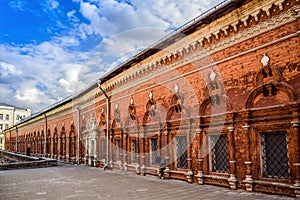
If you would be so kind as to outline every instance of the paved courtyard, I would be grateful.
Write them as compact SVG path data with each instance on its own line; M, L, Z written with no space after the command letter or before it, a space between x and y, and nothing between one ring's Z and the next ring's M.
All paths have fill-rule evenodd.
M40 199L58 200L69 199L84 199L82 200L95 199L117 200L142 199L161 200L166 199L175 200L184 199L197 199L201 200L208 199L216 200L217 199L236 200L240 199L247 200L254 200L262 199L266 200L281 199L294 199L288 197L272 195L268 195L259 193L248 193L242 190L233 190L207 185L189 184L185 182L176 180L161 180L156 177L150 176L139 176L132 173L127 173L119 171L104 171L103 169L80 166L59 165L55 167L31 169L9 170L0 171L0 199L6 200L15 199Z

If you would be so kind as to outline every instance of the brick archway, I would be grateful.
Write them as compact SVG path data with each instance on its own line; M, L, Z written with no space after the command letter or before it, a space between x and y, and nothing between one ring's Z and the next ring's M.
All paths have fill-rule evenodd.
M295 92L293 88L289 85L285 83L268 83L257 87L253 90L252 90L247 99L246 104L246 109L248 109L253 108L256 101L258 101L258 99L261 94L265 97L277 96L278 93L281 92L287 96L288 100L288 102L295 102L297 101L297 97Z

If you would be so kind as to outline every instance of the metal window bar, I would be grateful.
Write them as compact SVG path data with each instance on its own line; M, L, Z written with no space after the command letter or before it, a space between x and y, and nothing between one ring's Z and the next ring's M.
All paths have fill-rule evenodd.
M101 139L101 158L102 160L106 158L106 150L105 152L106 147L105 144L106 146L105 139Z
M120 140L117 140L116 143L116 160L119 161L120 159L120 150L121 152L120 144Z
M216 135L210 136L211 150L210 154L211 162L210 160L211 167L211 171L213 172L224 173L228 173L229 171L228 156L228 152L227 135L225 134L221 134L223 135Z
M154 138L150 139L150 151L151 149L150 156L150 164L152 165L159 164L156 162L158 155L158 140L159 139Z
M131 161L132 163L137 161L136 158L136 140L132 140L131 143Z
M187 143L186 136L176 136L175 140L176 148L176 167L179 168L186 169L187 167Z
M263 132L265 133L261 133L261 153L262 171L262 175L263 177L272 178L279 178L288 179L290 175L289 171L288 158L288 149L286 132Z

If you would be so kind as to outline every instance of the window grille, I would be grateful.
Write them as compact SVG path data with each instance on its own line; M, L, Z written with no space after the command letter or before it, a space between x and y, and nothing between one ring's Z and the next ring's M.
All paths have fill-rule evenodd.
M150 140L150 164L152 165L159 164L157 163L156 162L158 155L158 140L157 138L153 138L151 139Z
M100 151L101 155L101 159L106 159L106 143L104 142L107 142L103 139L101 139L101 153Z
M136 140L132 140L131 143L131 162L136 162L137 161L136 156Z
M262 169L262 173L263 177L274 178L283 178L288 179L289 177L288 153L287 139L286 132L264 132L266 133L261 133L261 155Z
M120 144L120 140L117 140L116 143L116 160L119 161L120 159L120 150L121 152Z
M187 145L186 136L176 136L175 139L176 157L176 166L177 168L181 168L186 169L187 167Z
M213 172L223 173L227 173L229 172L228 155L227 134L223 134L221 135L214 135L210 136L210 150L211 148L210 155L210 170Z

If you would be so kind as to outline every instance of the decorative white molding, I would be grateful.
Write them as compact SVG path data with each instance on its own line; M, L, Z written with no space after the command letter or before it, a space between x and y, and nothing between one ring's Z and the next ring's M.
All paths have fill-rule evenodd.
M270 58L265 54L264 54L261 60L261 62L263 66L264 67L268 65L270 60Z
M233 132L234 132L235 128L233 127L228 127L228 131Z
M178 84L175 84L174 87L174 93L178 93L179 89L179 88Z
M291 123L293 127L300 127L300 121L292 121Z

